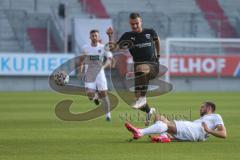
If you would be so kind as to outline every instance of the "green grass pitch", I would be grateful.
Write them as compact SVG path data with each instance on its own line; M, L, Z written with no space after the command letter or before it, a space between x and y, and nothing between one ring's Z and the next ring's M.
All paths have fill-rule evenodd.
M217 105L217 112L221 114L225 123L228 133L228 137L226 140L210 137L206 142L176 142L165 144L153 144L149 142L148 137L145 137L137 141L130 142L126 141L132 136L124 127L124 119L130 115L134 124L143 128L143 122L137 120L137 112L129 107L121 100L119 105L112 113L112 122L106 122L104 117L86 122L68 122L60 120L56 117L54 111L56 103L64 99L71 99L75 101L71 109L74 112L78 112L85 111L91 108L91 104L86 97L75 96L59 94L54 92L50 93L46 92L16 92L10 93L2 92L0 95L0 160L98 160L121 160L125 159L140 160L146 159L153 160L177 160L181 159L188 160L210 160L214 159L223 160L235 160L240 158L240 150L240 93L218 93L214 92L206 93L171 93L155 98L149 99L150 105L155 107L161 112L169 116L178 115L182 115L186 118L196 119L199 115L199 105L204 101L209 100L214 101Z

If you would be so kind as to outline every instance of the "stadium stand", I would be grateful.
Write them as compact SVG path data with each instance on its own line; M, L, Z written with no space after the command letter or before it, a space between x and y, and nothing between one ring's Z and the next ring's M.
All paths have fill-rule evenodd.
M108 12L107 14L105 7L103 6L105 5L103 5L101 0L79 0L79 2L81 2L83 4L85 11L86 12L97 18L109 18Z
M224 38L231 37L237 37L237 33L235 29L229 21L229 19L225 14L223 9L220 5L217 0L212 0L210 5L208 0L197 0L196 2L201 9L204 15L212 29L216 31L215 32L219 33L218 37ZM209 14L210 13L212 14Z
M238 33L239 36L240 34L240 9L239 5L236 5L240 3L239 2L238 0L231 0L231 3L228 2L230 1L220 0L218 1L221 6L223 9L225 14L229 19L230 22L233 27L234 25L234 27Z
M238 3L239 5L239 0L231 0L229 4L229 1L223 0L218 0L218 2L223 9L226 15L229 16L236 15L234 16L239 16L239 11L240 9Z
M128 29L126 24L127 19L126 15L130 12L135 11L142 12L143 15L144 25L148 24L152 26L156 30L159 32L162 38L169 37L213 37L215 36L204 17L201 13L201 11L198 7L194 1L184 0L175 1L171 0L166 1L166 0L161 1L155 0L141 1L141 3L137 0L133 0L131 1L125 0L117 2L114 2L110 0L102 0L102 1L106 8L108 13L119 23L115 25L120 34ZM127 12L124 14L121 12ZM169 5L174 4L176 5Z
M0 43L0 51L3 52L15 52L21 50L21 48L16 37L12 28L5 12L6 11L0 11Z
M46 13L50 13L51 9L50 7L54 5L59 3L59 0L36 0L38 1L32 0L19 0L15 1L11 0L2 0L0 1L2 8L6 8L14 10L24 10L28 12L33 12Z
M47 49L47 42L46 44L47 38L47 29L45 28L28 28L27 31L29 37L32 43L35 50L36 51L41 52L45 53L43 52L48 52ZM59 50L55 42L51 36L50 38L51 43L52 41L52 45L50 45L50 52L59 52Z
M54 0L48 1L50 0L23 0L19 1L7 0L0 0L0 11L3 13L0 18L1 24L0 31L1 29L0 40L0 45L5 47L1 47L0 51L17 52L54 52L59 51L63 52L63 39L62 35L64 31L64 21L57 14L59 3L64 2L67 7L66 13L68 17L69 33L71 33L71 29L70 24L71 19L75 17L83 17L88 19L89 15L82 12L82 8L81 3L77 0L69 0L65 2L64 1ZM40 39L36 39L37 35L42 35Z
M1 28L0 43L2 51L23 51L27 52L58 51L63 51L64 29L64 20L57 16L59 3L65 3L67 7L68 27L68 33L70 37L72 33L70 22L72 18L78 17L83 18L113 18L114 25L119 34L129 30L128 23L128 16L129 12L136 11L141 12L144 22L144 27L153 27L160 35L163 40L168 37L199 37L203 38L220 37L237 37L240 32L239 26L240 24L240 12L236 4L239 0L232 0L233 3L228 3L223 0L213 0L211 5L204 5L206 0L198 0L194 1L190 0L160 0L123 0L119 1L107 0L70 0L66 1L62 0L23 0L19 1L9 0L0 0L0 9L3 13L0 18L1 24ZM41 46L46 46L40 50L37 43L33 40L34 34L41 34L44 30L47 40L41 40ZM21 16L17 15L11 16L10 11L17 12L22 11ZM50 40L50 46L47 44ZM46 34L50 32L52 34ZM22 24L18 22L23 22Z
M218 1L214 0L210 5L205 5L205 1L198 0L194 1L190 0L180 0L176 1L172 0L149 0L143 1L135 0L127 1L129 0L124 0L116 2L111 0L102 0L103 3L109 15L115 19L115 21L121 21L115 25L120 34L121 33L127 30L127 26L124 28L118 26L126 21L122 16L122 12L129 12L136 11L141 12L145 14L153 14L152 17L158 17L147 21L147 23L152 24L152 26L161 26L158 28L162 28L162 24L166 23L166 15L168 18L168 30L160 32L163 38L168 37L232 37L236 37L236 23L232 15L224 16L224 12L222 7L225 7L223 1L223 6L219 5ZM154 28L158 31L160 29ZM229 5L227 8L231 8ZM235 6L235 12L237 10ZM126 14L123 15L126 16Z

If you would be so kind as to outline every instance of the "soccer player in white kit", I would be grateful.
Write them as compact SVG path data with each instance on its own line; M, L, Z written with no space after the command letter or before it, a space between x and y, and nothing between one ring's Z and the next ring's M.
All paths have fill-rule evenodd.
M85 86L89 100L94 100L95 104L97 105L99 104L98 99L99 98L101 99L103 104L105 108L106 118L107 122L111 120L110 109L110 102L107 93L108 88L104 68L111 65L112 57L112 53L104 49L104 45L100 43L100 40L99 31L95 29L94 29L90 31L90 37L91 43L83 46L83 53L80 57L80 71L78 76L84 75ZM84 72L83 70L84 67Z
M156 122L152 125L146 128L142 129L137 128L132 125L128 122L125 123L125 127L131 132L133 133L133 137L134 139L138 139L145 135L158 134L160 134L159 139L161 139L161 137L168 138L167 133L169 134L172 139L174 139L182 141L205 141L209 136L210 135L221 138L226 138L227 136L226 127L225 129L224 123L221 116L220 115L215 113L216 105L212 102L205 102L201 105L200 112L200 118L194 121L170 121L166 119L166 118L162 116L156 115ZM155 140L157 140L155 136Z

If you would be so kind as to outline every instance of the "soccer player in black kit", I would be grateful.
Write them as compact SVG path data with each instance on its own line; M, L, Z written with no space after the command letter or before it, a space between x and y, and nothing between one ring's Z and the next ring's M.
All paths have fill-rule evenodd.
M138 109L147 113L146 122L149 123L150 118L152 114L155 110L154 108L150 108L148 104L147 105L146 95L148 88L149 80L156 78L159 72L160 45L160 39L155 31L151 29L142 28L142 19L139 13L131 13L129 16L129 23L131 28L131 32L125 32L120 38L117 43L120 47L124 47L121 45L127 42L129 51L133 58L134 63L135 83L135 92L136 102L132 106L133 108ZM110 27L107 32L111 32L112 28Z

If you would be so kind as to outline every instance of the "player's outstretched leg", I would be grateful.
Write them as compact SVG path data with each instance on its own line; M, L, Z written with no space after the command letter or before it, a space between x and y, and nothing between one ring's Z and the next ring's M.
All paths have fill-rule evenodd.
M145 135L158 134L162 134L167 132L168 128L167 124L161 121L158 121L156 122L152 125L146 128L142 129L137 128L133 126L133 125L128 122L125 123L125 127L131 132L133 133L133 137L134 139L138 139Z
M126 121L125 126L131 133L132 131L133 137L133 139L137 139L141 138L142 135L141 134L139 131L139 129L135 127L131 124L128 122L127 123Z
M143 129L139 129L139 131L142 135L157 134L161 134L167 131L168 129L168 128L167 124L161 121L156 121L154 124L148 127Z

